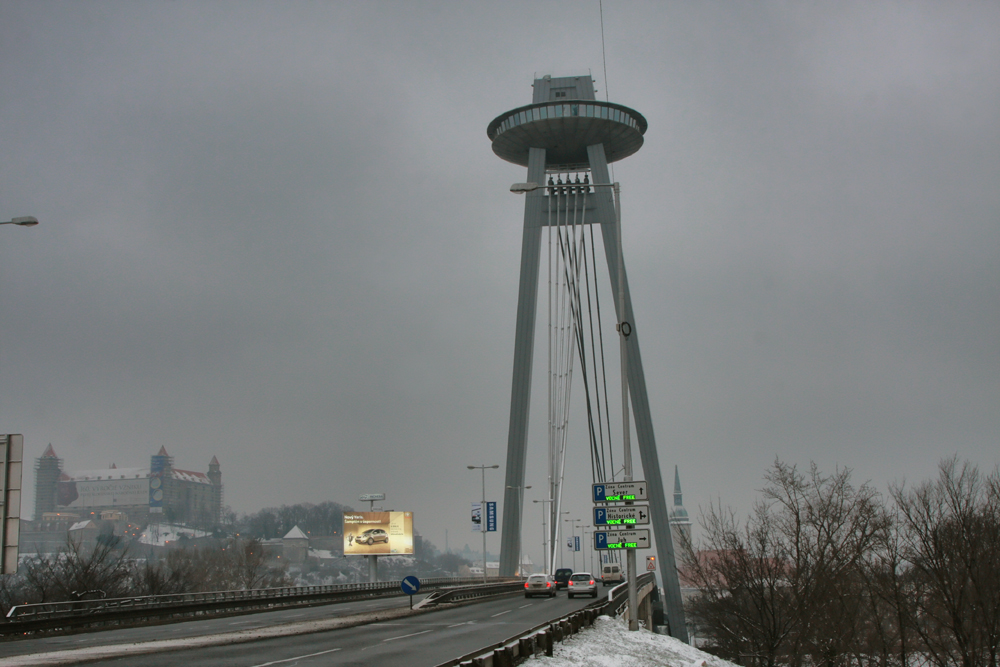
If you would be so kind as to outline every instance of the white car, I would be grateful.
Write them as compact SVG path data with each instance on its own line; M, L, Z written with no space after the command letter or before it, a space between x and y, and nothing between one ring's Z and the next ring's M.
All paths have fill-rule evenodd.
M555 597L556 593L556 588L554 579L550 575L544 574L531 574L525 582L525 597L527 598L536 595L545 595L549 597Z
M596 581L590 572L575 572L570 577L568 583L568 597L572 598L579 595L589 595L596 598L598 594Z

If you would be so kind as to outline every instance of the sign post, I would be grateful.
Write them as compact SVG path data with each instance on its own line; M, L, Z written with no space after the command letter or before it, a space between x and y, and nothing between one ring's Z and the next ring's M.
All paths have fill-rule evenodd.
M401 588L403 593L409 595L410 605L411 610L413 607L412 599L414 594L420 590L420 581L416 576L410 575L401 580Z
M375 583L378 581L377 560L377 555L370 554L365 556L369 562L369 579L370 583ZM384 501L385 497L385 493L369 493L359 496L359 501L368 501L370 504L370 512L374 511L373 507L375 501Z

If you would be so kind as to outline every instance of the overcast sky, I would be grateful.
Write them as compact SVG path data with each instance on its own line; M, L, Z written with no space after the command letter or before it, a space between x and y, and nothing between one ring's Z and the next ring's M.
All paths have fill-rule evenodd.
M747 512L772 460L853 468L858 482L928 479L942 457L955 455L992 470L1000 452L1000 3L604 2L607 79L603 73L598 2L467 3L425 2L5 2L0 5L0 219L34 214L39 227L0 227L0 431L24 433L27 460L51 443L69 469L143 466L164 445L179 468L205 471L213 454L221 461L227 503L240 512L299 502L357 503L358 493L386 492L386 507L415 511L415 528L441 547L480 543L468 530L468 502L480 498L480 476L466 465L500 463L487 477L487 496L502 496L523 201L507 191L526 171L494 157L484 130L500 112L529 103L534 76L593 74L600 96L637 109L650 123L642 151L614 166L624 189L624 245L663 472L679 464L691 516L714 500ZM544 496L544 358L537 354L526 500ZM580 411L570 428L569 509L586 520L591 474ZM540 506L527 506L525 544L539 558ZM31 472L27 472L26 515L33 509Z

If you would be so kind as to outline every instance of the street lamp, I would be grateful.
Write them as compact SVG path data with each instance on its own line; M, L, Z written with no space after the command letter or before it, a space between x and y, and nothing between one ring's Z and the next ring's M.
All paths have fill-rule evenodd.
M37 218L30 216L24 216L20 217L16 217L9 221L0 222L0 225L8 224L12 224L20 226L34 226L38 224Z
M480 510L480 529L483 539L483 579L485 584L487 580L486 557L486 532L487 526L485 488L485 469L498 469L500 465L494 465L488 466L484 465L478 466L470 466L466 467L471 470L480 469L482 474L482 500Z
M532 500L533 503L542 503L542 521L543 539L544 561L545 573L551 575L553 572L553 563L548 541L549 537L546 524L546 512L544 504L554 502L554 499Z
M517 571L520 576L524 577L523 568L522 537L523 529L523 493L525 489L532 489L531 485L525 486L506 486L507 489L518 489L518 524L519 528L518 537L518 546L517 550L519 559L518 567Z
M559 518L563 515L569 515L571 511L563 511L558 513L555 518L556 524L553 529L556 534L556 544L553 546L559 547L560 568L564 567L564 551L561 547L560 541L563 535L560 531L560 527L558 523ZM556 552L554 548L552 552ZM563 519L565 522L567 519Z
M584 559L588 562L590 568L590 572L594 573L593 562L594 551L593 542L593 536L595 529L589 529L585 528L583 531L584 537L584 554L588 554L587 549L589 545L589 559L588 561L585 555Z
M579 519L572 519L568 518L563 521L570 524L571 535L573 544L569 547L573 554L573 570L576 571L575 558L575 552L576 554L575 545L575 524L578 524L582 521Z

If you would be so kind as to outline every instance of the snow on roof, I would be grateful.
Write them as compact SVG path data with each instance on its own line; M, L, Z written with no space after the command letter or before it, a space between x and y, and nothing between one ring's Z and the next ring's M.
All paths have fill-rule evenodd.
M113 480L143 478L149 477L149 468L117 468L113 469L105 468L104 469L90 470L66 471L59 477L63 481Z
M283 539L309 539L307 535L296 525L285 535L284 535Z
M96 528L96 524L91 520L86 520L77 522L70 526L69 531L80 530L92 526Z
M174 478L184 481L208 484L212 484L206 473L205 473L175 469L171 469L169 474Z
M308 549L308 553L309 557L314 558L322 560L332 560L340 557L336 555L331 551L327 550Z
M195 529L184 526L169 524L150 524L143 532L138 541L142 544L157 546L164 546L169 542L173 542L179 539L183 535L189 538L207 537L212 534L209 532Z

